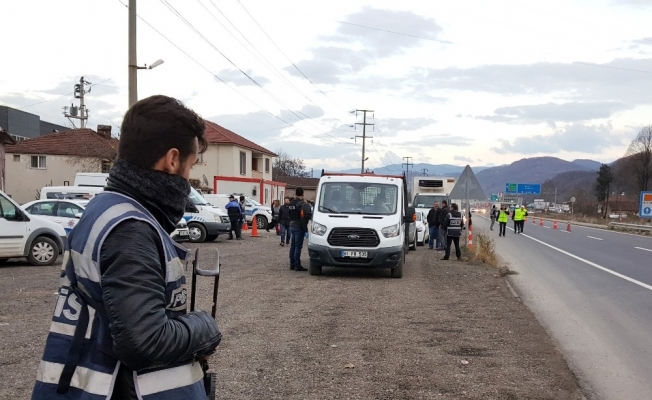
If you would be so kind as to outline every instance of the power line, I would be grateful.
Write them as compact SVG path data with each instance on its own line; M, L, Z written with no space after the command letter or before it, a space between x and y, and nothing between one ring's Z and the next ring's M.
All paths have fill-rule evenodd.
M178 18L183 22L219 54L253 83L269 96L284 107L298 119L308 123L308 121L303 118L294 111L287 105L274 95L263 87L260 83L239 67L196 28L178 11L170 4L165 0L160 0L161 3L167 7ZM322 134L329 136L335 140L343 142L342 140L326 132L319 132ZM314 128L316 127L310 125ZM292 124L288 124L293 126Z
M65 97L72 96L74 95L74 92L70 92L72 93L67 93L55 98L38 102L30 104L20 107L17 108L18 110L37 105L61 99ZM115 75L114 77L106 79L106 80L93 84L89 86L92 87L99 85L115 78Z
M271 37L267 33L246 8L242 3L238 0L238 3L252 20L260 29L263 33L270 41L276 48L305 79L309 82L324 96L339 107L346 110L351 110L353 107L344 107L332 99L315 84L281 49Z
M230 85L209 69L198 61L179 46L162 33L142 17L137 15L140 20L141 20L162 37L186 56L216 79L238 94L246 100L257 107L285 124L298 130L308 135L317 139L332 143L332 141L324 138L317 137L317 135L311 134L295 126L269 111L252 100ZM126 8L129 6L121 0L117 0Z
M652 71L641 70L633 69L603 65L591 63L583 62L574 62L574 64L578 64L597 67L604 68L620 70L635 72L652 74Z
M411 37L437 42L449 44L454 44L453 42L442 40L431 38L410 34L378 28L368 26L339 20L335 20L335 22L354 26L378 31L405 36Z

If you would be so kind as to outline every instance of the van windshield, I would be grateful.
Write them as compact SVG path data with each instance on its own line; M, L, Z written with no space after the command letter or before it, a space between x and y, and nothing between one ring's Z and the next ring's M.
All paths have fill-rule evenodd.
M194 205L201 205L201 206L205 205L209 205L209 203L204 199L202 195L193 188L191 186L191 190L189 196L189 197L191 201Z
M441 195L431 194L433 195L417 195L414 199L413 206L417 208L429 208L433 207L434 202L439 202L440 207L442 206L441 202L447 200L447 196Z
M362 182L329 182L322 185L320 189L318 208L319 212L330 213L355 214L384 215L391 215L396 214L399 189L397 185Z

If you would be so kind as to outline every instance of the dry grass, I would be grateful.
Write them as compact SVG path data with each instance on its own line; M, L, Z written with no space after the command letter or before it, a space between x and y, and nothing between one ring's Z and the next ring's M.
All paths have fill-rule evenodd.
M474 233L473 250L470 257L474 260L489 265L497 269L498 273L501 277L512 274L516 274L516 272L512 271L505 265L501 265L495 250L495 241L486 233L479 232L475 234Z

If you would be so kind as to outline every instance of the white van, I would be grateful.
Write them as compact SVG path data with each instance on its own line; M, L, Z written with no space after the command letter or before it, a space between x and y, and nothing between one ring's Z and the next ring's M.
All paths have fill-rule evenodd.
M196 243L215 240L220 234L229 232L230 228L230 221L226 212L213 205L198 192L193 188L191 188L190 201L187 206L184 218L188 224L189 234L189 240Z
M51 265L55 262L65 246L67 238L64 228L58 224L31 215L22 209L2 191L0 191L0 261L5 261L10 258L19 258L26 257L31 264L37 266Z
M106 187L108 177L108 173L88 173L80 172L75 175L74 186Z
M408 236L409 224L415 221L415 208L408 205L407 184L404 176L367 174L322 173L317 190L317 201L315 205L310 230L308 248L310 263L308 272L312 275L320 275L323 266L349 267L390 268L392 277L401 278L408 246Z
M259 229L266 229L272 221L272 211L270 207L263 205L257 201L249 197L245 196L245 214L248 225L251 225L254 218L256 219L257 227ZM206 194L204 196L212 205L224 208L229 201L228 197L232 194ZM240 194L233 194L238 201Z

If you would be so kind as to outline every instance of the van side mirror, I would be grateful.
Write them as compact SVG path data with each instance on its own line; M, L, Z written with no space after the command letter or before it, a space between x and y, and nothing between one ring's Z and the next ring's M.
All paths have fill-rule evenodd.
M414 222L416 217L416 212L415 207L410 205L406 208L406 212L404 217L403 218L403 222L408 224Z
M82 217L82 213L78 213L74 215L75 218L80 219Z

